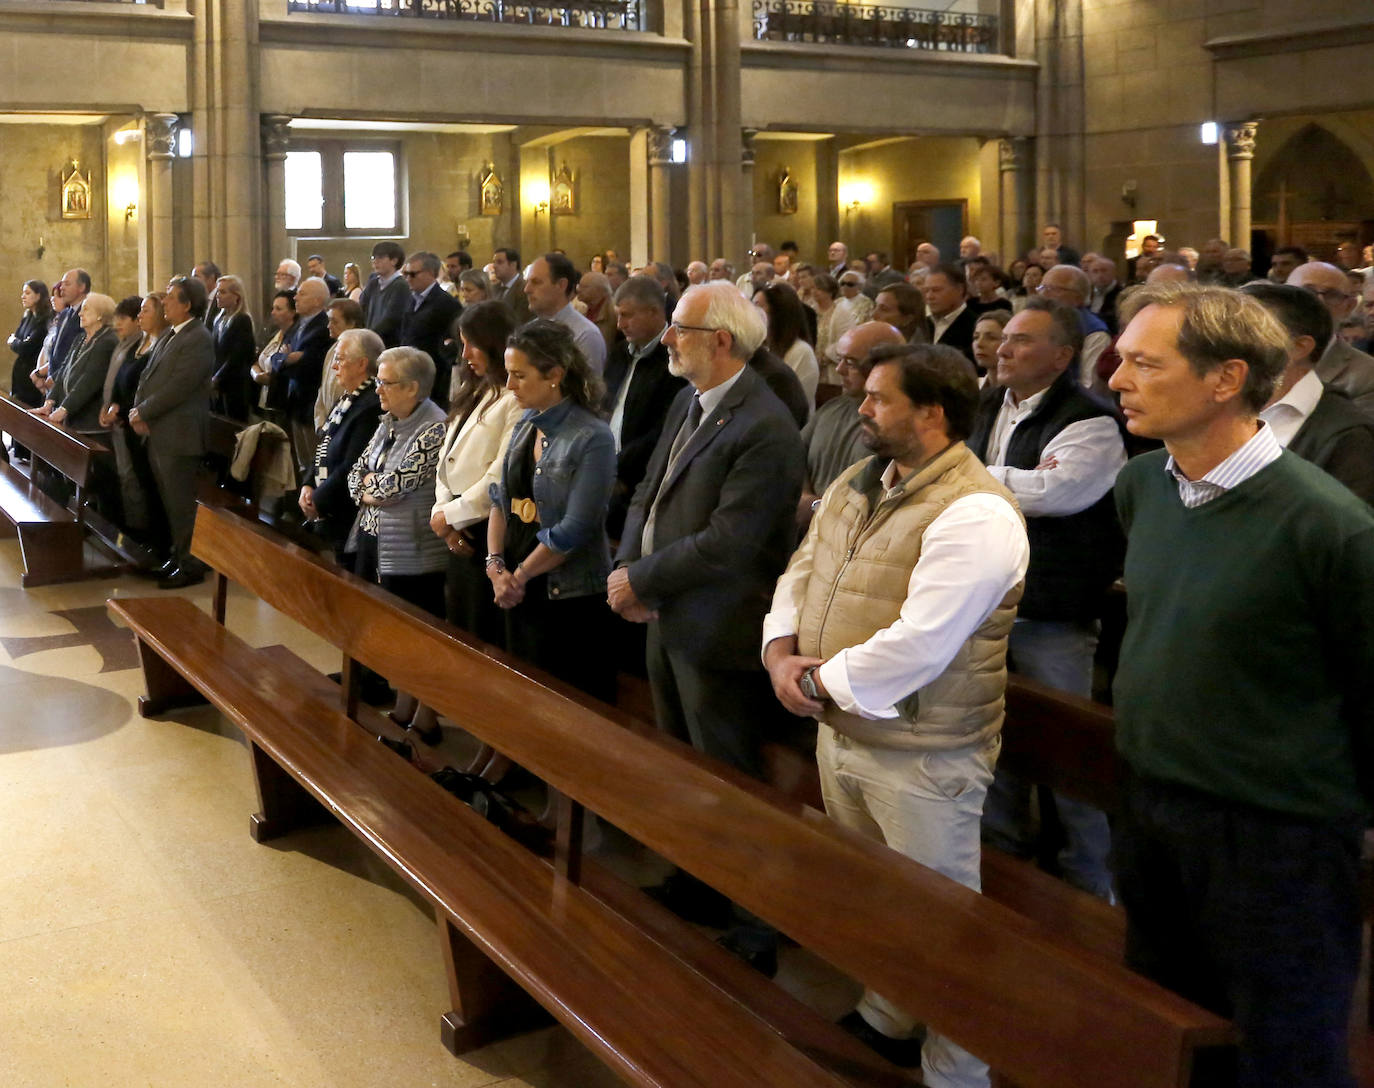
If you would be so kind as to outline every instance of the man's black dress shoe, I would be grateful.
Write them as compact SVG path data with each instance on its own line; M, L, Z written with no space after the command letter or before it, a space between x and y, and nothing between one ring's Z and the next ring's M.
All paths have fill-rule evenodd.
M204 568L177 568L170 574L160 579L157 583L158 589L175 589L199 584L205 580L206 574Z
M752 931L758 927L739 926L718 937L716 943L766 977L773 978L778 970L777 937L773 934L762 935Z
M914 1068L920 1066L923 1038L896 1039L885 1035L869 1025L856 1008L838 1021L838 1026L867 1046L892 1064L901 1068Z
M661 884L641 889L647 894L683 920L713 928L724 929L731 925L733 916L730 900L724 895L698 879L681 871L672 874Z

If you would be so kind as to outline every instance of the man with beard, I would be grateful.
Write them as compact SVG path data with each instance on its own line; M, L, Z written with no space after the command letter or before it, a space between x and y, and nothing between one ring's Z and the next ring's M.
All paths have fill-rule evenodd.
M966 358L950 347L923 344L881 347L872 351L861 411L867 443L875 454L847 470L825 491L804 541L777 584L763 630L763 654L777 699L792 713L818 719L818 761L825 808L832 818L975 890L980 888L979 822L999 750L1006 678L1006 648L1030 555L1026 531L1010 491L997 483L964 442L974 422L979 390ZM840 1024L899 1066L922 1065L925 1084L947 1088L977 1088L988 1085L988 1066L948 1039L931 1032L921 1044L915 1018L871 990Z

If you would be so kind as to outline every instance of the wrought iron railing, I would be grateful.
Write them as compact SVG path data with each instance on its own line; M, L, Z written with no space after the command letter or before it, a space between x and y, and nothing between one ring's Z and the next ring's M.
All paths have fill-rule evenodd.
M576 0L566 3L533 3L510 0L288 0L288 12L353 14L480 21L491 23L573 27L612 30L642 30L641 0Z
M893 47L971 53L994 53L998 51L998 17L991 15L957 13L901 7L836 3L825 0L753 0L754 35L757 40Z

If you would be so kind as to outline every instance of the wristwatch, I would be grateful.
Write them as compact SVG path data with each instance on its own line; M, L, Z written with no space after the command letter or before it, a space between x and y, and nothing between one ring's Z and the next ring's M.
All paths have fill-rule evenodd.
M813 665L805 670L798 681L799 688L806 697L817 702L825 701L826 697L819 691L815 681L814 675L819 666Z

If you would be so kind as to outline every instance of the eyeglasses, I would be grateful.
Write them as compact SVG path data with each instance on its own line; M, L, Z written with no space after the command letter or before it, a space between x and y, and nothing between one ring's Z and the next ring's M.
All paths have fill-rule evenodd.
M415 381L412 379L406 379L388 380L377 378L376 385L381 388L388 388L404 384L410 384Z
M866 361L856 357L845 355L839 355L836 361L837 369L859 368Z
M683 332L692 331L698 331L714 332L722 330L715 327L685 325L677 322L671 322L670 326L676 336L681 336Z
M422 270L403 270L402 275L407 278L413 278L422 274Z

